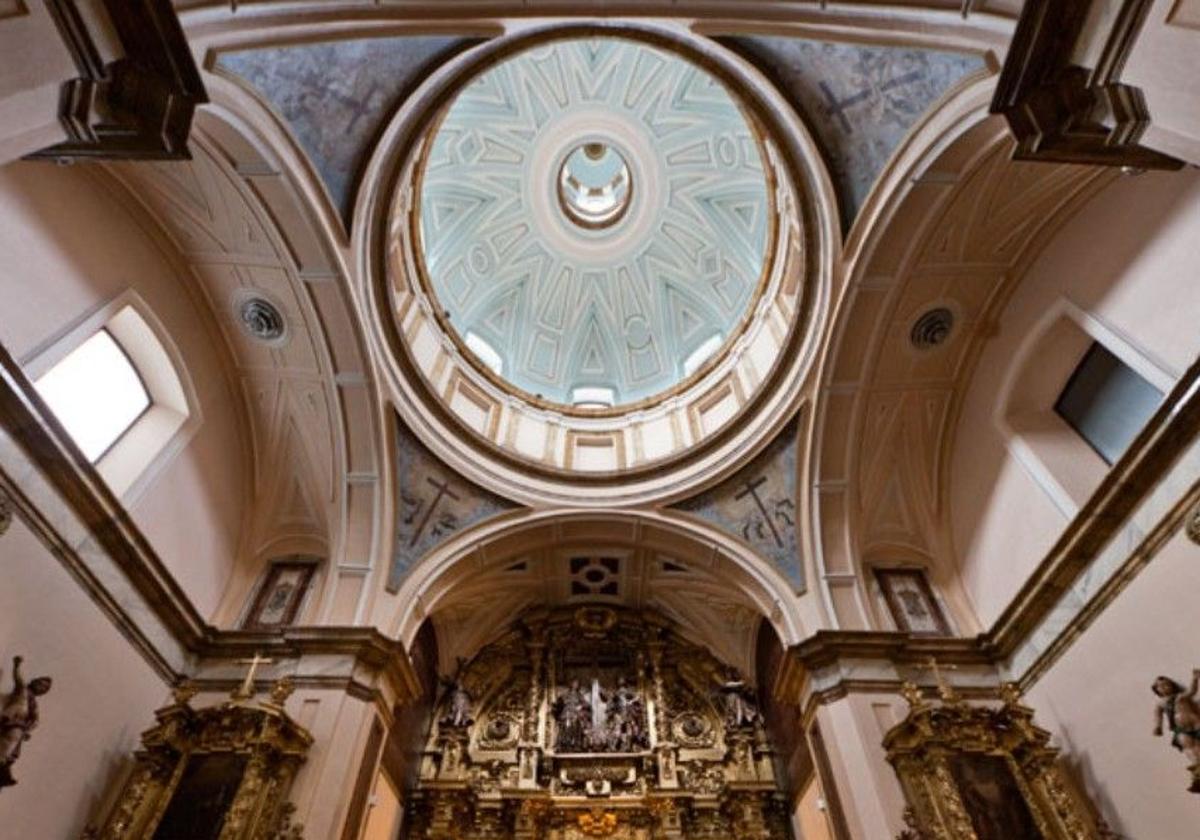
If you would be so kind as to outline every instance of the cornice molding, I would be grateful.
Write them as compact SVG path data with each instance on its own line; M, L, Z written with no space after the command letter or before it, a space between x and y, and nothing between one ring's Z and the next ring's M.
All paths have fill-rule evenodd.
M92 33L93 17L80 11L78 0L47 0L46 4L80 75L63 83L58 114L68 139L27 156L36 159L68 160L83 159L188 159L187 140L195 106L208 100L184 32L169 0L104 0L103 8L124 54L106 63L99 44L107 40L107 34Z
M1018 143L1013 158L1037 161L1135 167L1143 169L1178 169L1183 162L1138 143L1151 121L1141 90L1118 79L1151 4L1150 0L1124 0L1095 68L1087 68L1071 63L1071 54L1079 42L1093 0L1029 0L1021 13L997 87L991 111L1005 116Z

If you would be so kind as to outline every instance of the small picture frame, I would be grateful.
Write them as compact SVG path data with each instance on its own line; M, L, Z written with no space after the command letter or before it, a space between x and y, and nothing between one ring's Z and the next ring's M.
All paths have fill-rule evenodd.
M921 636L948 636L952 634L949 624L933 592L924 570L920 568L898 568L876 567L873 571L895 624L898 630Z
M318 558L291 557L272 561L243 623L243 629L272 629L289 626L295 621L319 562Z

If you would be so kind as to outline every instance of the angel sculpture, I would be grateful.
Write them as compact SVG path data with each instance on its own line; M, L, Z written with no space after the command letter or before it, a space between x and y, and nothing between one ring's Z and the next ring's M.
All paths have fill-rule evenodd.
M1193 777L1189 790L1194 793L1200 793L1200 706L1196 698L1200 683L1200 668L1193 671L1190 689L1185 689L1183 685L1168 677L1160 676L1153 681L1152 690L1160 699L1155 708L1155 719L1154 736L1163 735L1163 720L1165 716L1171 735L1171 742L1174 747L1184 753L1188 758Z
M0 788L15 785L16 781L12 774L12 767L19 757L23 743L30 739L32 731L39 722L38 708L36 698L45 694L50 690L52 682L49 676L36 677L27 684L21 672L23 657L13 656L13 689L0 708Z

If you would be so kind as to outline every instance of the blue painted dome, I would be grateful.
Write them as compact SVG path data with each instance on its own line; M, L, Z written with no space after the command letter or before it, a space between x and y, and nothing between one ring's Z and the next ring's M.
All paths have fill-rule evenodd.
M559 404L596 407L629 405L667 393L701 369L740 330L761 289L774 225L773 197L758 134L733 94L710 73L678 54L625 38L559 40L525 50L491 67L460 91L446 109L432 137L419 182L419 232L426 281L450 325L476 363L519 391Z

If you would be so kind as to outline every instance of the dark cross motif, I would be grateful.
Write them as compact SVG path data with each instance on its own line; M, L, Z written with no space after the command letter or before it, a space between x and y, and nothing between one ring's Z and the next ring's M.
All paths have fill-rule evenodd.
M919 80L921 74L919 70L913 70L882 83L876 88L870 85L839 100L825 81L819 81L819 87L827 102L827 112L839 122L843 130L848 134L853 134L853 128L846 116L846 111L857 105L870 99L876 92L883 93Z
M427 481L436 491L436 495L426 509L409 542L409 547L414 547L421 536L443 497L448 497L453 500L458 501L461 497L451 490L449 484L444 481L439 481L427 476Z
M766 476L761 476L756 479L748 480L745 484L743 490L735 495L735 500L740 500L749 496L753 499L777 544L780 548L784 548L784 542L759 493L759 489L767 480Z

